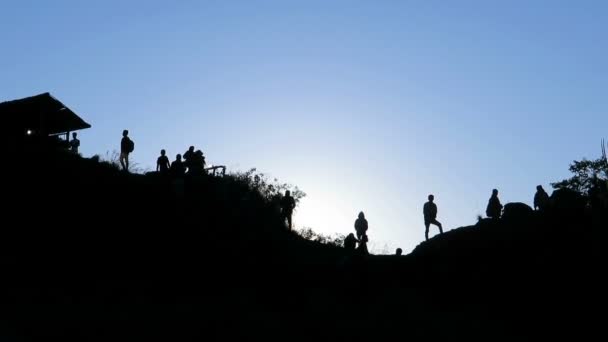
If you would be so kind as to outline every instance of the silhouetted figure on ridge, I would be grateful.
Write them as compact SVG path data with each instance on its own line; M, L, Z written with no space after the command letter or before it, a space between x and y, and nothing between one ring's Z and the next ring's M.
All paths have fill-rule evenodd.
M396 250L396 254L394 255L398 256L401 256L402 254L402 250L401 248L397 248Z
M182 162L182 158L181 154L177 154L176 156L176 160L171 163L170 170L171 176L175 178L180 178L184 176L185 174L185 168L186 170L184 163Z
M188 170L188 174L193 174L200 175L204 173L205 162L205 158L202 151L200 150L196 150L187 162Z
M134 148L134 142L128 137L129 131L125 129L122 134L124 136L121 140L121 151L119 160L124 171L128 171L129 165L129 154L133 152Z
M344 248L349 252L354 252L356 248L356 245L358 241L355 237L353 233L349 233L346 237L344 241Z
M74 132L72 134L72 139L69 143L70 151L74 153L74 154L78 154L79 152L80 141L81 140L77 139L77 134L78 133Z
M201 150L197 150L195 153L195 156L194 161L200 171L203 172L206 165L206 162L205 157L202 151Z
M291 195L290 191L288 189L285 193L285 194L281 200L280 204L282 216L284 220L286 219L288 223L288 226L289 230L292 230L292 217L293 211L296 205L295 200Z
M170 168L170 163L168 157L166 156L166 152L163 148L160 152L161 156L158 157L157 161L156 172L160 171L161 174L167 174Z
M490 198L486 209L486 213L487 217L494 219L499 219L501 216L502 209L503 207L498 197L498 191L497 189L493 189L491 198Z
M428 202L425 203L423 207L423 213L425 224L425 237L428 241L429 229L431 224L438 226L441 235L443 233L442 226L440 222L436 220L437 214L437 207L434 201L434 195L428 195Z
M169 172L171 177L171 181L173 188L173 192L176 199L180 202L185 196L185 186L184 179L186 168L183 162L182 163L182 158L181 154L177 154L175 160L171 164Z
M366 234L363 234L359 240L359 244L356 250L356 254L361 256L365 256L369 255L369 252L367 247L368 237Z
M360 212L354 224L354 226L357 236L357 237L360 241L363 235L364 236L366 233L368 229L368 222L365 218L364 212Z
M194 158L195 153L194 146L190 146L188 150L183 154L183 162L185 167L189 169L187 170L190 171L190 168Z
M534 208L535 210L544 211L548 208L549 202L549 196L546 192L542 187L543 186L539 185L536 187L537 191L534 197Z

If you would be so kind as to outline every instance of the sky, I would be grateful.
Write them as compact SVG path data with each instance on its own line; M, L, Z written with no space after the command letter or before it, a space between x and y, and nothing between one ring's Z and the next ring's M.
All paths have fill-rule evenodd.
M350 233L359 211L364 211L369 222L370 245L376 253L391 252L399 246L407 253L424 239L422 207L430 193L434 194L445 231L475 223L477 215L483 214L492 189L497 187L502 202L531 202L538 183L550 190L550 182L566 178L571 160L599 156L601 137L608 137L608 103L606 99L608 68L608 1L432 1L281 0L272 1L61 1L0 1L0 102L49 92L94 126L79 133L83 156L106 155L118 150L122 129L129 129L137 147L131 158L143 168L153 169L161 147L172 158L192 144L204 151L209 164L226 165L231 173L255 168L307 192L295 213L294 224L325 234Z

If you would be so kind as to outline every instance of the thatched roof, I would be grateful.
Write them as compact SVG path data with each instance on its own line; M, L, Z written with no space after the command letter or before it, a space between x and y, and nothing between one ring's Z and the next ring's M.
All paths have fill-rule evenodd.
M70 109L61 102L48 93L45 93L34 96L0 103L0 116L3 128L13 131L13 133L24 132L27 130L31 130L37 134L50 135L90 128L91 126Z

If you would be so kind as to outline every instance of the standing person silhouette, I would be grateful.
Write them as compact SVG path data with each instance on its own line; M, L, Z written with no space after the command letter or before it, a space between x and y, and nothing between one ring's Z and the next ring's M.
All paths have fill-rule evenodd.
M182 158L181 154L177 154L176 156L176 160L171 163L170 170L172 176L176 178L180 178L184 176L185 172L185 167L183 161L182 163Z
M495 219L499 219L501 216L502 209L503 207L498 197L498 191L497 189L493 189L491 198L489 200L486 210L486 215L490 218Z
M423 211L425 226L425 237L428 241L429 229L431 224L438 226L441 235L443 233L442 226L440 222L436 220L437 214L437 207L434 201L434 195L428 195L428 202L425 203L423 207Z
M191 168L195 158L195 148L194 146L190 146L188 150L183 154L183 162L185 167L188 168L188 172L190 172L190 168Z
M73 131L72 135L72 139L69 143L70 151L74 153L74 154L78 154L79 152L80 141L77 137L77 133Z
M354 226L357 236L358 239L361 240L362 236L366 235L366 233L368 229L368 222L365 218L364 212L360 212L354 224Z
M194 155L191 159L189 172L189 174L192 169L192 173L199 174L204 174L205 170L206 160L205 162L205 157L202 151L201 150L197 150L194 154Z
M296 205L295 203L295 199L291 196L291 194L289 190L287 190L284 196L281 200L280 204L283 218L287 219L289 230L292 230L292 217L293 211Z
M134 142L128 137L129 131L125 129L122 134L124 136L121 140L121 151L119 160L124 171L128 171L129 165L129 154L133 152L134 148Z
M161 174L167 174L170 168L170 162L167 156L166 157L166 152L163 148L160 152L161 156L158 157L156 171L160 171Z

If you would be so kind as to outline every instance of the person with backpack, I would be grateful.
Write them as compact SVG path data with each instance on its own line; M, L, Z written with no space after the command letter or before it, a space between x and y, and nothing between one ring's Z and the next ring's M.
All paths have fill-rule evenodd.
M124 171L128 172L129 164L129 154L133 152L134 150L134 142L128 137L129 131L125 129L124 131L123 129L123 137L121 140L121 151L119 160Z
M428 202L425 203L423 207L423 212L425 227L425 237L428 241L429 229L431 224L436 225L439 229L441 235L443 233L442 226L440 222L436 220L437 214L437 207L434 201L434 195L430 194L428 197Z

